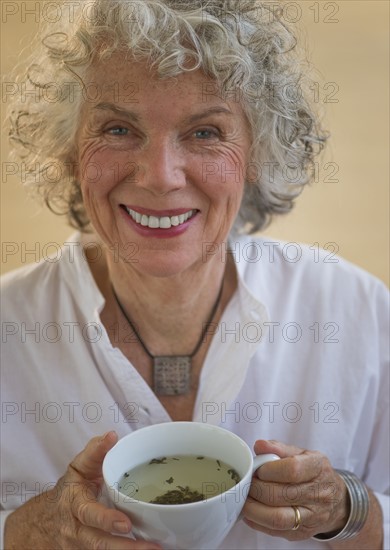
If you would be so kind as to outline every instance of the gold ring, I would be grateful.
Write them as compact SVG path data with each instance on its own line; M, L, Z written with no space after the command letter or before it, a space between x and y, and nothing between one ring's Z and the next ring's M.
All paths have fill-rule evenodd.
M293 505L292 507L294 511L295 517L295 523L292 529L294 531L298 529L301 523L301 515L298 507Z

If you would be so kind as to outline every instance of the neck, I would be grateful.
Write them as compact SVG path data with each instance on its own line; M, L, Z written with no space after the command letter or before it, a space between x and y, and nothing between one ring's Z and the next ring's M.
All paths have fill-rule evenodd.
M217 323L236 286L235 265L227 259L225 264L219 259L202 264L176 276L168 277L152 277L139 272L133 265L118 261L107 250L104 258L99 264L90 262L90 266L100 289L106 299L105 314L112 322L117 321L122 325L126 323L112 293L112 285L126 313L136 327L142 339L153 355L178 355L191 353L196 344L209 317L223 281L224 285L220 302L212 322ZM212 340L206 334L205 340Z

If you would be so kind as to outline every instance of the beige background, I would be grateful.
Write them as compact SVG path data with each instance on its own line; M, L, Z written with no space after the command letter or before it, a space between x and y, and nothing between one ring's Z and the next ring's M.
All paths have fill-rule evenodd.
M332 135L329 148L318 164L318 182L305 190L292 214L274 221L266 234L291 242L298 241L329 248L330 253L336 248L339 254L374 274L389 284L389 166L388 162L389 140L389 2L385 0L338 0L334 2L309 0L286 3L285 19L292 21L299 20L302 38L307 42L309 57L318 71L317 102L325 111L325 123ZM63 243L72 232L63 219L55 216L27 198L19 177L4 177L4 170L7 159L7 144L4 138L2 152L2 271L6 272L24 263L37 261L39 256L51 253L55 249L47 246L49 242ZM21 48L27 45L36 27L35 14L22 13L22 4L33 9L37 2L8 2L2 0L2 72L6 74L14 63ZM7 15L4 7L12 5L18 10L14 15ZM3 130L3 137L7 136L7 130Z

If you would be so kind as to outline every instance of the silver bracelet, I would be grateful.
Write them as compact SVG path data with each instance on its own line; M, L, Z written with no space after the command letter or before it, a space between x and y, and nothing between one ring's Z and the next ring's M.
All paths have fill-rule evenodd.
M354 474L345 470L335 470L343 480L348 490L350 501L350 512L348 520L343 529L335 534L331 533L318 534L312 537L313 539L328 541L349 539L357 535L362 529L368 517L369 505L369 496L365 484Z

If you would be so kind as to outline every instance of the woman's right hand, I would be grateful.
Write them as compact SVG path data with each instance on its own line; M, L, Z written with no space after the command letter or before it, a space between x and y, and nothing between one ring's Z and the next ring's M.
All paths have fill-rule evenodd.
M119 535L129 533L131 529L131 522L128 516L118 510L108 508L98 501L103 482L102 473L102 465L104 457L117 441L116 432L108 432L102 437L96 437L90 440L84 450L78 454L68 467L64 476L59 480L54 488L33 498L9 515L6 521L4 550L37 549L41 550L66 549L148 550L158 550L162 548L157 544L141 540L134 540Z

